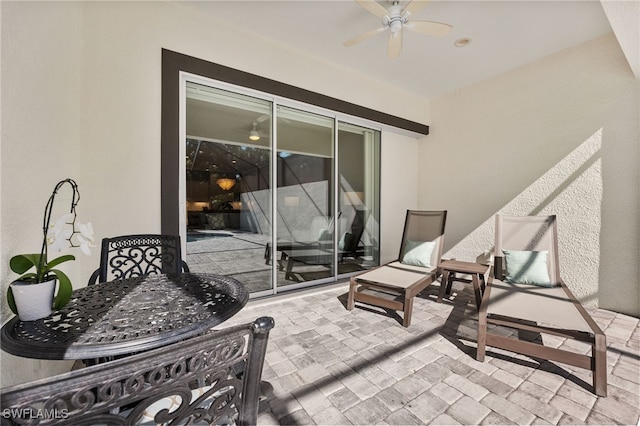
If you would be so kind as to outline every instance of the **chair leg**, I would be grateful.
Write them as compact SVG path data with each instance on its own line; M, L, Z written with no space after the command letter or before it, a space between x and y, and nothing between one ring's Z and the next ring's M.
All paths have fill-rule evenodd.
M599 396L607 396L607 380L606 349L606 336L603 334L595 334L595 341L592 349L593 353L593 383L594 393Z
M483 316L483 313L479 311L478 318L477 346L476 360L480 362L484 362L486 345L487 329L487 325L486 312Z
M437 300L438 303L441 303L443 298L445 295L446 290L448 286L449 276L449 271L447 270L443 270L441 278L441 283Z
M479 274L473 274L472 277L472 283L474 288L476 303L477 308L479 311L481 303L482 299L482 293L480 285L480 281L478 275Z
M355 302L354 298L357 285L355 278L356 277L351 277L350 280L349 292L348 296L347 309L349 310L353 310L354 308Z
M403 326L405 327L409 327L411 322L411 318L413 305L413 297L407 295L407 291L404 294L404 304L403 309L404 313L403 318Z

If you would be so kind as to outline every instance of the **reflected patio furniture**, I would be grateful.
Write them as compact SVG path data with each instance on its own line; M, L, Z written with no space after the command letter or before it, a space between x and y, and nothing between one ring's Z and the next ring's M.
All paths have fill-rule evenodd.
M597 396L607 395L606 336L576 298L560 277L556 216L512 216L496 215L494 274L489 277L478 315L478 332L477 361L484 361L486 345L530 356L541 361L550 360L592 371L593 391ZM590 347L588 355L568 344L557 347L545 346L544 341L538 342L544 335L562 337L587 343ZM519 335L512 337L505 336L496 326L507 327L516 330ZM534 333L534 339L522 339L526 333Z
M281 251L281 257L278 261L280 270L285 270L285 279L290 280L295 280L292 271L295 264L299 263L307 265L318 265L331 267L335 261L333 234L330 230L321 234L321 238L318 241L305 243L301 242L290 243L279 247ZM338 230L345 230L339 240L337 247L337 257L338 263L342 263L344 259L350 257L355 258L359 255L364 254L364 250L360 244L364 230L364 210L357 210L348 228L340 223L338 225ZM343 218L338 220L343 222ZM328 226L333 226L330 222Z
M437 266L440 262L442 254L446 219L446 211L429 211L407 210L403 234L398 259L394 261L360 274L351 277L350 282L347 309L352 310L355 306L355 301L384 308L403 312L403 326L408 327L411 322L412 307L415 296L436 280L440 273ZM414 254L420 254L416 260Z
M101 252L100 266L92 274L88 282L89 285L101 282L153 274L190 272L188 266L181 256L181 241L179 236L173 235L151 234L134 234L102 239Z
M210 330L201 335L145 352L31 382L4 388L1 393L1 405L5 413L2 420L2 425L35 424L84 425L107 424L220 424L255 425L257 421L260 385L269 333L274 326L273 317L261 317L251 323L214 331Z

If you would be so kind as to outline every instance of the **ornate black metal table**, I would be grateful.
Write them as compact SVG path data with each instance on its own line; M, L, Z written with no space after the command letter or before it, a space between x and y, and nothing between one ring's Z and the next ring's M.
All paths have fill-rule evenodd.
M7 322L1 329L2 350L15 355L32 358L58 360L80 359L84 360L104 358L134 353L158 347L194 336L221 323L236 314L247 302L249 295L243 284L232 278L211 274L191 274L187 273L139 277L102 283L75 290L71 300L65 308L54 312L48 317L37 321L23 322L16 317Z

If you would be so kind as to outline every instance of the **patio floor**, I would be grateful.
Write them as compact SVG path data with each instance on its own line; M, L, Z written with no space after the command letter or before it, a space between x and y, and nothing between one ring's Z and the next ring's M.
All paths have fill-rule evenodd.
M462 283L455 283L451 298L439 305L436 301L438 283L427 288L415 301L411 327L401 327L400 316L359 305L352 312L345 309L349 283L344 282L337 285L251 302L224 326L248 322L265 315L272 316L276 324L270 336L263 378L273 389L260 404L258 425L334 425L365 424L369 425L472 424L612 424L637 425L640 417L640 327L638 319L604 310L588 310L607 335L608 357L608 398L597 397L591 392L591 373L558 363L521 356L487 347L486 362L480 363L475 360L476 312L473 293ZM576 345L573 341L558 340L551 345Z

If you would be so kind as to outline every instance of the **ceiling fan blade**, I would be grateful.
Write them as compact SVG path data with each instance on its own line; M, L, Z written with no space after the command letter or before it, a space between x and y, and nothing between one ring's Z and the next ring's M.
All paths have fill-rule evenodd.
M375 1L367 0L355 0L358 4L367 10L371 13L379 17L379 18L383 18L388 15L388 11L385 8Z
M402 30L395 33L391 33L390 36L388 46L388 58L391 59L398 57L402 49L403 42L402 39L403 32Z
M402 16L406 18L410 16L412 14L425 7L430 1L431 0L413 0L406 6L402 12Z
M428 35L435 36L443 36L447 34L451 30L452 26L448 24L436 22L428 21L410 21L403 27L411 31Z
M374 36L382 32L388 28L384 27L381 27L375 29L359 35L351 39L344 42L343 44L345 47L349 47L355 44L365 40Z

